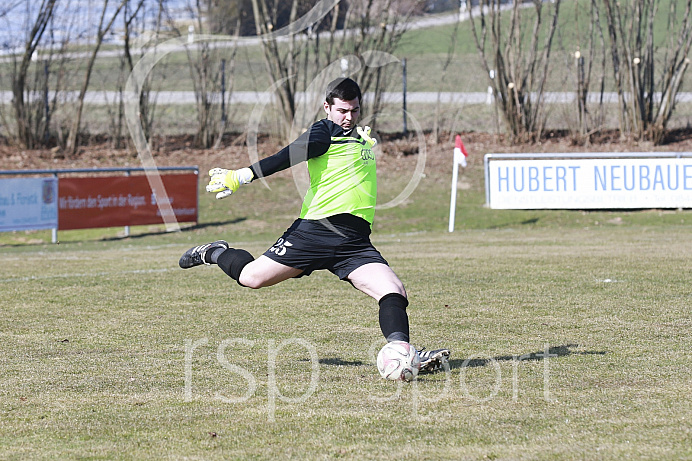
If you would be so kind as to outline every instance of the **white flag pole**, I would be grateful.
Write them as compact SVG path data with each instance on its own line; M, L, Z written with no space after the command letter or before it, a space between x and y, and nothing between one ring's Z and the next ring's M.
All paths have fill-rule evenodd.
M459 164L457 161L457 156L455 151L453 166L452 180L451 195L450 203L449 226L449 231L450 233L454 231L455 220L456 198L457 194L458 172Z
M452 182L450 204L449 227L449 231L450 233L454 231L455 221L456 201L458 184L458 173L459 165L465 167L467 166L465 149L462 142L460 135L456 135L455 142L455 147L453 153L453 167Z

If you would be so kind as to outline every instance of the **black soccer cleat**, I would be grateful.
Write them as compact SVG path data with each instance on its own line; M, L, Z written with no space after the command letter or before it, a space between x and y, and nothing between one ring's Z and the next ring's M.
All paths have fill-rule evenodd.
M439 369L443 368L444 364L448 363L448 360L451 353L449 349L443 349L439 349L426 351L423 349L418 352L421 360L420 371L421 373L429 372L433 372Z
M184 269L202 265L211 265L205 258L207 252L215 250L219 248L228 249L230 245L225 241L219 240L212 243L203 244L192 248L186 251L181 257L179 261L179 266Z

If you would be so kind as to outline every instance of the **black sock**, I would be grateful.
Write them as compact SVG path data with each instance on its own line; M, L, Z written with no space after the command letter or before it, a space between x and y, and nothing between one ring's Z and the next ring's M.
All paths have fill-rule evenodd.
M216 261L220 260L219 259L219 255L225 251L226 251L226 248L222 247L218 247L220 248L217 248L213 251L211 253L207 251L204 255L204 261L209 263L210 264L216 264Z
M395 341L404 341L409 342L409 324L406 309L408 305L408 300L402 295L398 293L390 293L381 298L379 302L379 322L381 330L388 342Z
M245 250L230 248L225 250L219 255L216 257L218 266L229 276L235 280L240 284L239 279L241 273L244 267L251 262L254 261L254 257L250 253Z
M219 247L221 248L216 248L213 252L205 254L206 263L207 262L213 264L217 264L218 260L218 257L227 249L223 247Z

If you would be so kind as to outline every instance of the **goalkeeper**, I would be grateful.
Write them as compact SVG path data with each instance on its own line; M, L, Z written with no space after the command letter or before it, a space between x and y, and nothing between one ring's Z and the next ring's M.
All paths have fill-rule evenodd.
M306 161L310 177L310 185L303 202L300 216L274 245L256 259L246 250L233 248L225 241L221 240L197 246L184 253L179 262L180 267L189 268L204 264L216 264L241 286L257 289L277 284L288 279L310 275L313 271L327 269L379 303L379 324L387 341L409 341L408 300L403 284L379 252L372 244L369 237L374 216L377 190L375 157L372 150L377 141L370 137L370 129L357 126L362 96L358 84L350 78L339 78L328 85L324 104L326 118L315 123L300 137L277 153L246 168L231 170L215 168L210 171L211 180L206 189L218 198L224 198L236 192L240 186ZM449 349L420 351L422 371L431 371L439 367L449 357Z

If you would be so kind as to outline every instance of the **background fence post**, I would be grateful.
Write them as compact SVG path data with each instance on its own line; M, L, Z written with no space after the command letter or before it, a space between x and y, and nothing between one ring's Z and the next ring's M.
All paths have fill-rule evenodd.
M403 134L407 136L407 101L406 97L407 91L407 62L406 58L402 58L402 92L403 126Z
M125 237L129 237L130 235L130 226L128 225L124 227L124 235ZM131 176L131 171L129 170L126 171L126 175L127 177Z
M56 226L57 227L52 228L51 235L51 239L53 244L57 243L58 241L58 234L59 220ZM52 174L58 183L58 189L59 187L59 180L58 173L56 172ZM56 200L58 200L59 196L59 188L57 193ZM58 204L58 220L59 218L59 202Z

